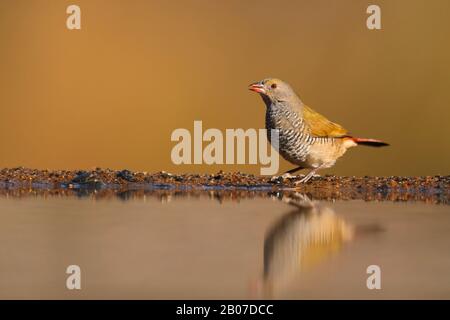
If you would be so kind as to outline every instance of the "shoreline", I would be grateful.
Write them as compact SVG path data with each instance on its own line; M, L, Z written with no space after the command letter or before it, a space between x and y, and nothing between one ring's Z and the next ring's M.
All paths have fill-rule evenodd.
M125 192L140 194L193 192L238 193L253 193L294 192L304 193L317 200L341 200L360 199L368 201L423 201L433 203L449 203L450 195L450 176L406 177L341 177L329 175L314 177L308 182L300 185L294 190L296 179L279 177L259 176L237 172L224 172L220 171L214 174L173 174L162 171L157 173L135 172L127 170L114 170L98 168L94 170L41 170L19 167L0 170L0 195L26 194L26 189L35 194L88 194L95 193L99 195L119 195Z

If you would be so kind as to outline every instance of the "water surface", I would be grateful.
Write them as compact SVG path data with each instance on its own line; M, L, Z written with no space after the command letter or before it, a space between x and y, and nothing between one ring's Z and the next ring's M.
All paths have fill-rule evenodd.
M327 202L311 200L302 194L244 193L223 195L219 192L150 194L125 193L118 197L98 198L91 192L82 197L31 195L22 197L0 196L0 298L139 299L253 299L267 298L300 299L358 298L362 299L421 298L450 299L450 206L412 202L366 202L359 200ZM66 289L66 267L73 264L81 266L82 290ZM369 290L366 285L368 265L378 265L381 269L381 290Z

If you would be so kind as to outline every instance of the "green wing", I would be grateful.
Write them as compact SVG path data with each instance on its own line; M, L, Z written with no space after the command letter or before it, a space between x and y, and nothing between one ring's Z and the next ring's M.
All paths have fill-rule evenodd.
M307 126L309 127L310 131L313 136L322 137L343 137L348 135L347 130L338 124L332 122L322 115L316 112L310 108L305 105L303 107L303 117Z

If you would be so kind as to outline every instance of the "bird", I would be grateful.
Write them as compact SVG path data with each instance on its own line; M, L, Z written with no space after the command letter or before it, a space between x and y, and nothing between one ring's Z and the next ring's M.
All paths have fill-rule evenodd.
M266 298L273 298L274 292L285 287L290 284L297 274L310 270L327 258L340 251L346 243L353 240L357 228L343 220L332 208L324 206L310 199L307 195L296 193L289 193L277 196L278 199L290 205L293 209L285 213L271 225L264 237L263 264L263 270L262 281L259 285Z
M255 281L254 292L258 295L254 298L272 299L276 297L280 291L292 288L292 283L302 279L302 273L306 279L307 273L317 268L327 259L337 254L349 243L353 241L359 241L369 236L374 236L386 230L378 223L360 224L354 224L346 220L332 208L311 199L308 195L296 192L274 193L271 198L277 199L289 205L292 210L288 210L272 223L265 233L263 251L263 271L261 277Z
M289 175L303 169L310 169L310 172L301 179L295 182L295 185L308 182L318 170L332 167L336 162L348 149L359 145L377 147L388 146L389 144L379 140L355 137L351 135L340 125L329 120L324 116L305 105L289 84L277 78L267 78L249 85L249 90L259 93L266 106L265 124L269 141L278 151L283 158L298 167L285 172ZM271 132L274 128L278 133L278 146L273 144Z

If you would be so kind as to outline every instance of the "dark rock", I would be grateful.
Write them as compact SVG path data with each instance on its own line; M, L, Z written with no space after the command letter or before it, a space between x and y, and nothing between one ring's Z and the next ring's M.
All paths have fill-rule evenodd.
M128 170L123 170L118 172L117 171L116 177L124 180L130 182L135 182L136 180L132 172Z

